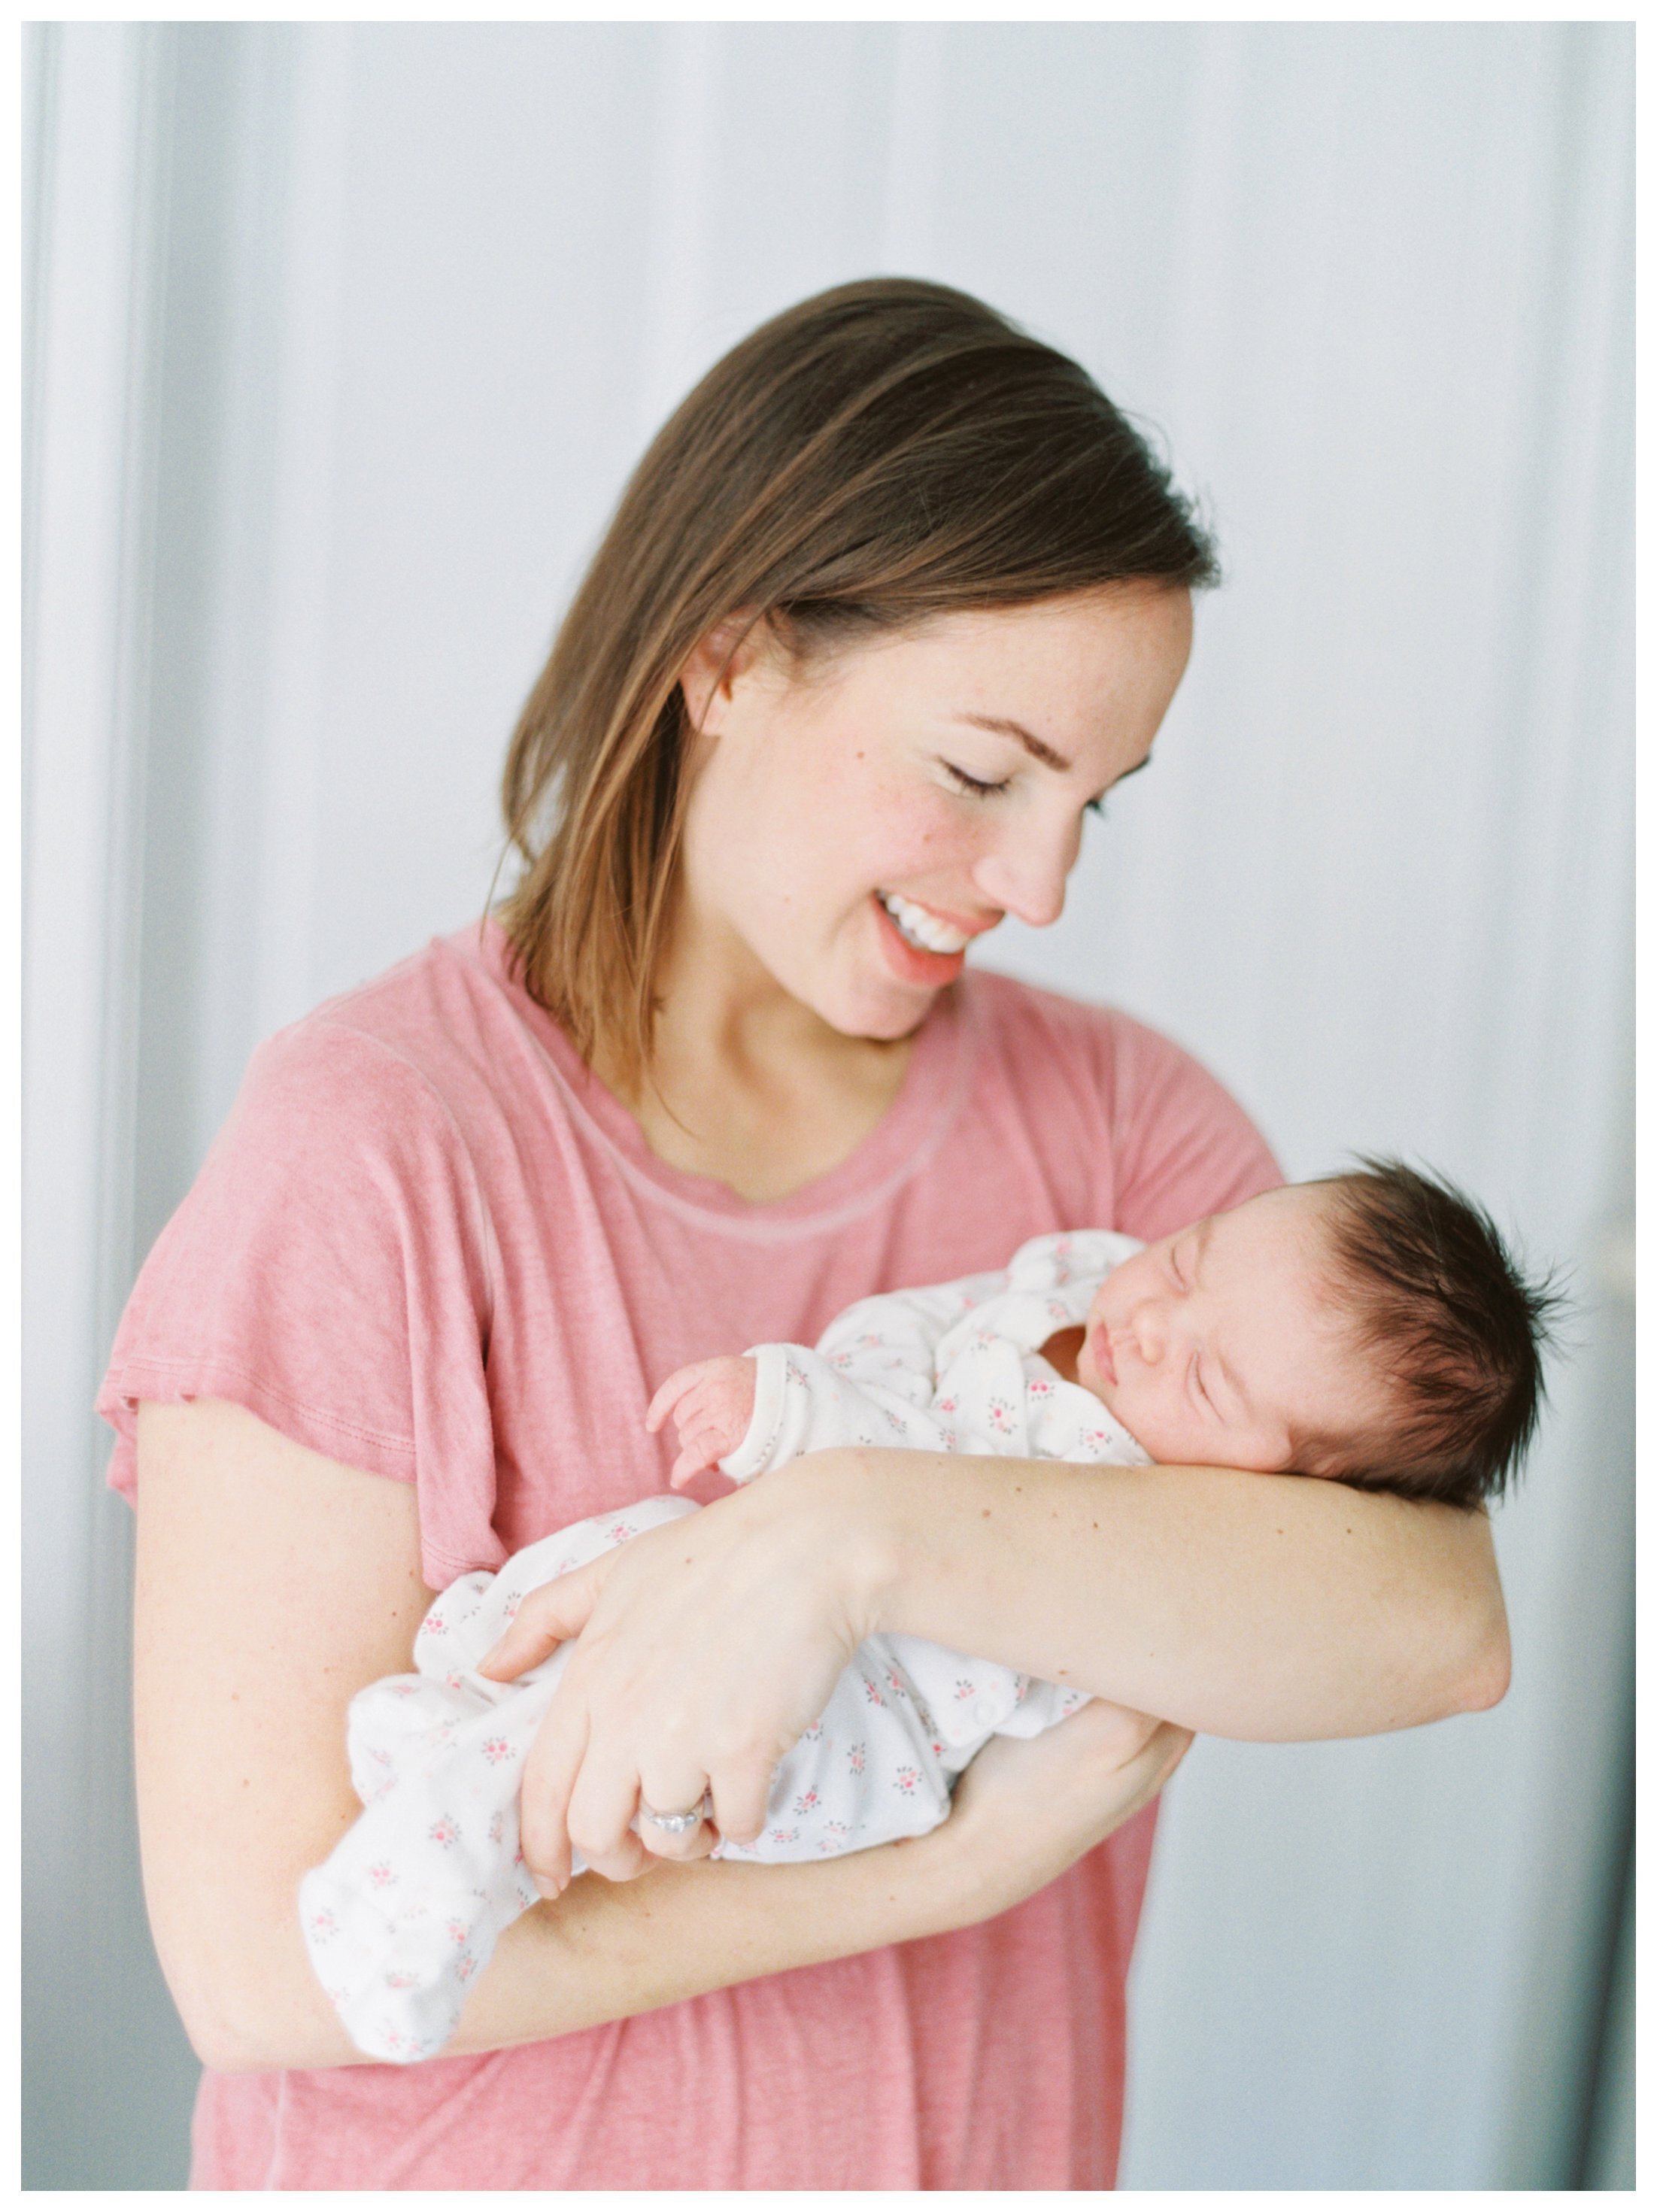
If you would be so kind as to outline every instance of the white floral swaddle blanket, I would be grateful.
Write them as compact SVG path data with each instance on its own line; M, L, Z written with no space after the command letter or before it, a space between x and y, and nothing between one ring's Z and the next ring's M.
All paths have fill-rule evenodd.
M415 1673L373 1683L351 1702L347 1723L351 1779L365 1810L325 1863L300 1883L300 1920L313 1967L359 2051L398 2063L434 2056L452 2036L470 1988L504 1929L539 1899L519 1850L518 1794L521 1765L568 1660L568 1645L513 1683L495 1683L476 1672L529 1590L697 1506L668 1494L572 1525L516 1553L499 1572L464 1575L431 1606L415 1641ZM853 1441L1139 1465L1147 1456L1091 1395L1060 1380L1037 1354L1049 1334L1081 1318L1102 1274L1138 1246L1108 1232L1082 1231L1026 1244L1007 1272L859 1302L829 1327L814 1353L796 1346L759 1346L760 1386L748 1437L723 1465L744 1480L807 1449ZM822 1714L775 1770L765 1832L752 1845L720 1844L721 1856L768 1863L801 1861L926 1832L947 1816L954 1779L992 1734L1035 1735L1085 1703L1084 1695L903 1635L861 1644Z

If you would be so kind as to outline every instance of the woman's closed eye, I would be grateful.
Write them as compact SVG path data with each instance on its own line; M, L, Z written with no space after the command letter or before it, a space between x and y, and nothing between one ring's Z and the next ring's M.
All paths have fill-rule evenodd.
M1007 789L1011 779L1003 779L998 781L987 781L974 777L949 761L944 760L939 763L964 794L980 799L989 798Z
M992 781L976 778L948 760L940 760L939 763L962 794L978 799L986 799L998 795L1009 788L1011 778ZM1105 799L1102 794L1086 803L1084 811L1102 817L1106 812Z

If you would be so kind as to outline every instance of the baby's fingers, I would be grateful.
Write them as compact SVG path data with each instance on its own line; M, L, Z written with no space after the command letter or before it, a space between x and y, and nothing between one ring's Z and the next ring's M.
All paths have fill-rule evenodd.
M660 1429L677 1404L690 1391L716 1362L711 1360L695 1363L681 1368L670 1376L659 1389L647 1408L645 1425L648 1432L654 1433Z
M677 1491L685 1487L700 1474L714 1464L704 1451L691 1446L681 1450L670 1475L670 1487Z

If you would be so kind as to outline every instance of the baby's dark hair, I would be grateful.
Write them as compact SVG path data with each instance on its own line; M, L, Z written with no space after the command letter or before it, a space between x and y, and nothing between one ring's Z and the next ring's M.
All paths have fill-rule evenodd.
M1444 1178L1418 1171L1397 1160L1363 1156L1355 1170L1323 1181L1334 1200L1326 1229L1338 1287L1353 1298L1359 1350L1381 1364L1395 1410L1380 1436L1354 1449L1351 1439L1301 1439L1322 1462L1319 1468L1357 1486L1468 1508L1502 1493L1531 1445L1545 1394L1541 1357L1564 1303L1550 1279L1527 1280L1487 1212Z

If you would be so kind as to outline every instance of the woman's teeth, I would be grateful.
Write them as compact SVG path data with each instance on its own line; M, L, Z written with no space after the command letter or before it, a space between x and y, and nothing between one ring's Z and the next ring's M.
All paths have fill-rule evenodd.
M948 927L925 909L895 893L877 893L881 903L903 937L918 949L950 956L964 949L969 939L968 934Z

